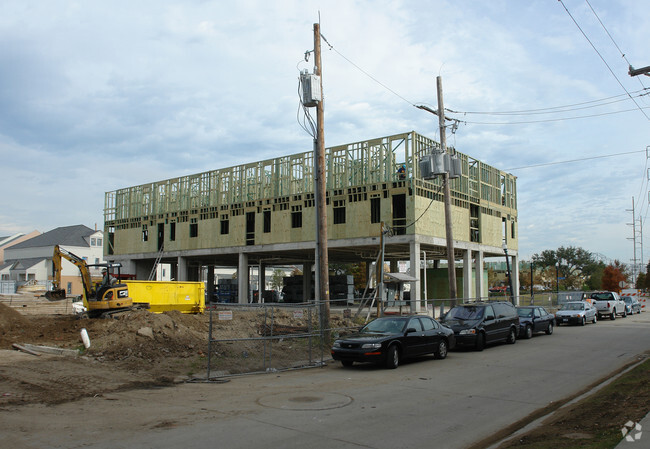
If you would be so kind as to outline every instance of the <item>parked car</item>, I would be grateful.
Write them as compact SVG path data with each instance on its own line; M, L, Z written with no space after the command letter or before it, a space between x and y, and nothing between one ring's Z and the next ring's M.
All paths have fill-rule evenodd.
M520 323L520 337L530 339L535 332L544 332L549 335L553 333L555 322L555 316L547 311L544 307L538 306L523 306L517 307Z
M401 360L426 354L433 354L436 359L445 359L449 351L455 346L454 331L428 316L412 316L383 317L375 319L367 324L356 333L336 340L331 349L332 359L340 361L344 367L352 366L354 362L369 362L383 365L392 369L397 368Z
M617 314L626 317L627 315L625 304L616 292L606 292L593 292L590 296L592 303L597 310L598 319L602 319L603 316L609 316L611 320L615 320Z
M597 309L591 304L585 301L574 301L572 302L568 302L562 305L560 310L557 311L555 315L557 325L564 324L579 324L583 326L588 322L597 323Z
M476 350L481 351L485 348L486 344L503 341L514 345L519 331L519 317L515 308L511 303L503 301L495 302L481 302L454 306L444 317L443 323L451 328L454 332L457 345L473 346Z
M628 314L633 314L635 313L640 314L641 312L641 304L636 298L628 296L623 296L625 297L620 298L625 302L627 315Z

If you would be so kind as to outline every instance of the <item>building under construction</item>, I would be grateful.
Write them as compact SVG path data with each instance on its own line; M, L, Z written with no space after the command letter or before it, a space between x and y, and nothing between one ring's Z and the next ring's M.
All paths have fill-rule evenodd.
M302 265L304 274L311 272L315 261L316 212L313 150L302 153L110 191L105 194L105 259L122 262L125 272L145 280L158 263L170 263L175 280L206 280L208 292L214 282L211 267L237 267L239 302L249 302L249 274L252 267L264 272L264 267L276 265ZM443 270L438 261L447 260L442 179L425 180L421 176L418 162L422 156L440 149L440 144L413 131L407 133L326 148L328 254L330 263L376 262L380 249L381 224L391 231L384 236L384 261L394 267L398 261L408 261L411 268L411 300L418 303L422 295L421 270L412 270L426 260ZM455 261L460 272L458 295L470 299L488 295L483 274L485 257L504 257L503 242L512 258L514 288L517 292L517 254L518 246L516 178L467 155L451 150L461 161L462 175L450 181Z

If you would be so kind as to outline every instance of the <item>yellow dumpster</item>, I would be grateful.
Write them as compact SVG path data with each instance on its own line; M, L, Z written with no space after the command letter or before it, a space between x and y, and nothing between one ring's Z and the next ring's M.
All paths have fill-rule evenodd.
M128 286L129 296L133 299L133 303L143 303L148 304L148 308L151 312L158 313L174 310L189 314L203 313L205 306L205 287L203 282L148 281L129 280L123 282Z

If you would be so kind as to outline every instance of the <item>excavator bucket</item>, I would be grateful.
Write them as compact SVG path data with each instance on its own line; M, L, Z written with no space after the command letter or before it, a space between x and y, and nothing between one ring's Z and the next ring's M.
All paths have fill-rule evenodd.
M46 298L51 301L55 301L62 300L66 298L66 291L63 289L58 289L54 290L48 291L44 294Z

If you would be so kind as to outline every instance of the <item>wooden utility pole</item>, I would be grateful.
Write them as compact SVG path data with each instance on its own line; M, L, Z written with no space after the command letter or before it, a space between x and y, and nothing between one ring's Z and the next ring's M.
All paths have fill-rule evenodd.
M444 205L447 250L449 292L449 296L452 301L451 307L456 305L457 290L456 283L455 260L454 253L453 230L453 225L451 215L451 195L449 181L449 172L443 173ZM437 83L438 115L439 121L441 149L443 153L447 152L445 124L445 117L443 101L442 81L440 76L437 76Z
M315 22L314 27L314 51L315 61L314 74L320 77L321 97L317 104L317 147L315 152L317 185L316 193L317 217L317 244L318 252L317 257L318 283L321 305L321 325L323 330L328 330L330 321L330 305L329 282L327 227L326 186L327 182L326 175L324 133L324 113L322 79L320 26Z

